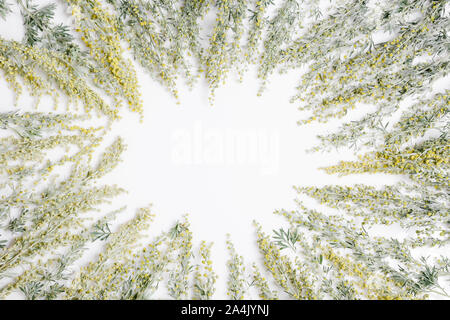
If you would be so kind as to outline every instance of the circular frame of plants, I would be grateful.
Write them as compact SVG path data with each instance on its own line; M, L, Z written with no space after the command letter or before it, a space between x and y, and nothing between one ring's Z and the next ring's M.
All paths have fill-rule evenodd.
M214 105L215 91L232 75L242 77L250 67L256 68L260 87L257 96L264 92L273 74L302 70L292 101L306 116L298 121L298 126L335 121L340 123L335 131L318 136L319 143L309 152L326 152L337 149L351 150L358 158L353 161L340 161L322 170L331 175L371 174L376 173L399 177L399 183L378 187L362 184L349 186L297 187L296 210L276 210L289 227L267 226L255 221L255 240L260 258L256 261L246 261L229 236L226 241L229 258L225 275L228 299L407 299L448 298L450 273L449 102L450 0L277 0L60 0L56 1L0 0L0 18L7 22L14 12L21 15L24 33L22 41L0 37L0 75L15 96L16 105L0 109L0 297L35 299L158 299L161 288L172 299L214 299L217 276L211 256L211 242L194 243L188 217L182 217L170 228L149 238L148 229L154 217L149 207L138 208L133 219L114 228L114 221L126 208L103 211L113 198L126 192L118 185L105 185L100 181L119 164L127 146L121 137L106 145L104 138L127 109L143 118L144 105L135 69L136 64L178 100L180 82L194 88L202 78L209 86L209 102ZM66 111L50 112L40 111L40 98L53 98L55 106L67 105ZM18 98L25 94L33 99L36 109L30 113ZM345 116L354 109L365 110L358 120L346 121ZM64 24L56 21L55 12L60 9L72 17ZM385 237L375 230L400 230L403 237ZM302 200L305 196L322 205L320 210L308 207ZM101 250L92 255L92 246L101 246Z

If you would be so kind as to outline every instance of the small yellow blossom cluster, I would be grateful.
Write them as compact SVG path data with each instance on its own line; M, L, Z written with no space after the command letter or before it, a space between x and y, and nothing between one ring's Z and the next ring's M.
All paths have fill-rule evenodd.
M298 49L291 48L290 52L306 51L305 56L297 56L289 59L301 59L295 64L306 63L314 58L309 70L303 77L298 89L299 93L292 101L299 100L304 102L300 110L311 110L312 116L299 122L303 124L314 121L325 122L334 117L342 117L361 104L374 104L380 110L398 105L406 96L427 92L430 84L435 80L443 77L448 71L448 48L439 33L447 23L447 19L444 15L445 1L422 1L403 7L400 1L383 14L389 14L398 9L405 19L416 11L421 12L422 17L419 21L413 20L398 27L392 40L374 44L373 38L375 33L373 20L380 21L383 26L393 20L374 14L367 6L366 1L349 1L340 14L329 18L326 25L334 24L330 33L323 25L325 21L311 27L307 35L315 34L316 29L320 32L329 32L326 37L314 37L298 40ZM339 47L329 48L339 40L343 43ZM351 19L358 19L357 23L353 24ZM366 17L368 21L358 22ZM359 2L353 8L353 2ZM337 27L344 24L349 26Z
M69 175L57 180L57 175L52 176L48 184L40 171L32 167L25 173L14 180L12 175L9 184L2 186L2 195L0 201L2 212L0 217L2 221L1 230L9 233L11 239L6 246L0 250L0 279L6 273L19 268L26 268L34 258L46 264L45 259L53 259L59 250L69 247L83 240L80 233L88 219L83 213L90 212L109 199L125 191L115 186L96 186L96 181L115 167L120 160L118 154L123 153L124 147L119 139L100 156L101 162L97 165L92 165L91 153L82 151L69 160L64 158L63 162L71 164ZM2 117L2 121L16 132L28 132L32 137L26 136L22 138L24 146L35 146L38 157L23 160L25 164L33 161L40 162L39 148L53 147L55 145L35 144L46 131L64 131L83 132L80 136L88 140L93 133L75 124L70 125L70 121L76 119L68 116L55 116L32 113L21 115L9 115ZM30 188L24 178L27 174L35 182ZM33 287L32 282L25 284L25 291ZM18 128L22 124L30 124L30 127ZM61 165L61 160L56 160L57 165ZM53 168L51 161L47 168ZM4 150L4 154L8 154L8 150ZM113 160L107 162L108 157ZM10 164L6 162L1 166ZM45 137L41 141L47 141Z
M280 62L280 55L282 46L290 42L292 38L298 30L298 24L301 12L298 1L294 0L284 0L274 17L267 22L268 30L263 45L264 47L261 53L258 65L258 76L262 81L262 85L257 95L261 95L267 84L268 75L277 67Z
M181 222L177 222L168 232L164 232L142 247L140 241L143 237L143 231L148 229L149 223L153 218L148 208L141 208L135 218L124 225L117 231L109 234L104 250L100 253L97 259L81 269L70 283L63 286L64 291L61 297L68 299L118 299L125 300L150 299L157 290L163 280L168 276L167 289L171 297L175 299L183 299L190 298L190 286L189 282L193 265L192 236L187 219ZM202 263L203 274L194 280L193 294L194 298L201 294L201 298L210 299L214 291L213 287L215 279L209 258L209 247L202 243L200 258ZM205 293L198 288L205 288Z
M80 230L79 235L76 239L64 253L44 261L40 260L31 264L25 268L25 271L16 277L9 283L0 290L0 297L7 297L11 294L18 291L22 292L26 299L32 300L42 298L48 300L57 299L64 290L68 278L70 278L72 272L70 266L80 259L86 250L86 246L92 239L99 225L104 225L111 221L119 212L123 211L123 209L112 212L97 220L89 226L84 227Z
M174 31L171 29L172 25L168 22L177 19L175 13L178 13L175 9L173 1L162 1L158 3L151 4L145 1L138 0L129 2L117 1L111 1L115 9L118 13L118 24L120 37L126 40L131 50L136 61L148 71L150 72L154 79L158 80L170 90L174 97L178 99L178 92L176 88L176 65L171 56L170 47Z
M241 43L246 27L244 23L247 15L248 0L242 0L237 2L234 6L233 10L230 12L233 23L231 29L233 32L233 36L232 41L228 50L230 57L230 65L235 68L242 82L243 78L243 74L242 65L245 64L246 59L243 59L244 54L244 50Z
M252 8L252 14L250 18L250 25L248 30L248 34L245 46L245 51L244 55L245 59L244 67L253 62L254 58L260 55L261 51L260 47L263 37L263 31L266 26L267 22L266 15L267 11L271 4L273 4L271 0L256 0L251 2L254 4L254 8Z
M168 289L170 296L176 299L185 299L189 297L189 278L192 268L192 263L191 261L193 257L192 242L192 233L189 229L189 224L186 219L183 223L177 223L171 232L171 238L176 238L180 240L174 247L179 250L173 262L175 265L171 271L170 271L168 283Z
M370 236L360 223L346 219L341 215L325 215L317 211L308 209L299 202L299 210L293 211L282 210L275 212L289 219L291 230L296 230L297 238L293 248L295 263L291 259L291 255L282 255L283 246L278 242L273 242L262 231L258 224L258 245L263 255L264 264L280 288L292 298L301 299L417 299L427 298L426 292L438 292L444 295L446 294L439 285L438 278L445 276L449 266L448 261L440 265L436 262L431 268L426 261L414 259L409 250L409 244L400 242L394 239ZM272 290L267 285L265 291Z
M291 297L297 299L317 299L312 277L313 274L308 272L301 266L295 267L294 263L286 256L281 254L280 249L272 242L268 236L264 234L260 225L256 224L257 228L258 246L263 257L265 267L270 273L278 285Z
M150 280L148 276L154 276L143 272L137 283L134 277L134 272L138 272L147 267L146 263L149 257L143 259L139 259L139 269L128 268L136 263L137 255L134 251L138 244L138 240L142 238L142 231L148 229L149 225L153 218L149 208L142 208L137 211L135 218L128 222L110 236L103 251L99 255L97 260L88 264L80 270L70 285L66 289L65 294L65 298L70 299L118 299L128 297L136 286L143 285L138 282L145 282ZM157 259L154 255L160 253L157 251L150 250L149 256L153 259ZM126 288L124 282L129 285Z
M200 33L201 27L199 21L205 17L208 13L213 4L214 0L187 0L182 2L177 20L176 33L175 38L171 44L172 58L174 64L176 68L181 67L187 80L187 85L192 86L195 80L194 73L191 69L190 62L187 60L191 57L198 61L202 61L204 51L200 41ZM203 70L200 65L197 70ZM196 77L200 77L199 73Z
M425 142L409 147L400 150L396 147L386 146L380 150L371 152L359 157L359 161L341 161L339 164L325 168L326 172L331 173L338 173L341 175L345 175L357 173L373 173L377 172L395 174L407 174L414 180L421 184L426 184L440 188L449 184L450 145L446 136L434 139L426 140Z
M276 300L278 299L278 295L276 291L271 289L270 288L268 283L266 279L263 277L256 264L253 264L252 284L256 287L259 293L259 298L265 300Z
M54 89L53 83L74 102L81 101L86 113L90 113L93 109L113 119L117 118L117 111L106 104L106 103L88 84L85 79L81 78L73 68L67 57L63 54L43 48L30 47L15 41L8 41L0 38L0 67L4 72L5 78L11 85L18 97L22 92L22 86L18 78L22 79L29 90L30 94L39 98L43 95L51 95L56 101L58 98L58 93Z
M208 48L201 62L205 68L205 77L211 89L211 95L210 100L214 101L214 92L221 84L225 83L226 78L233 65L237 60L237 55L240 50L240 42L243 32L243 21L245 17L247 1L229 0L216 0L217 13L216 22L211 35Z
M228 235L227 244L227 248L231 257L227 263L228 269L228 286L227 295L230 299L235 300L240 300L244 299L244 296L247 289L245 286L245 268L243 264L243 256L238 255L233 244Z
M4 194L2 200L9 204L20 203L26 207L34 202L24 195L23 189L29 185L33 187L44 182L50 175L54 169L69 164L79 165L85 158L91 158L94 149L101 139L102 127L87 127L76 124L77 121L82 121L83 117L75 116L69 114L61 115L56 114L7 112L0 114L0 128L8 131L9 135L0 138L1 143L0 154L0 176L7 181L10 187L14 185L13 192L8 196ZM60 157L48 158L48 152L59 148L65 151Z
M431 246L444 245L448 240L448 205L444 196L440 196L427 189L422 189L410 184L404 183L380 188L359 184L351 187L346 186L302 187L295 188L299 193L307 195L332 208L342 209L348 215L363 218L363 223L370 226L377 225L387 225L398 224L406 230L414 230L416 237L407 240L412 246L425 245Z
M353 47L355 41L362 46L363 42L358 35L361 33L371 33L376 27L376 23L379 18L379 14L370 9L370 2L362 0L341 0L335 1L334 5L327 9L327 13L324 17L316 1L310 0L309 16L314 18L310 24L306 24L299 36L289 43L286 49L280 53L283 58L283 62L280 68L284 71L291 68L296 68L315 60L322 60L327 61L326 58L332 56L330 53L334 53L341 48ZM379 3L373 5L379 6Z
M198 253L202 263L195 265L194 282L194 290L193 299L198 300L207 300L211 299L215 291L215 284L217 279L217 275L215 273L212 268L212 262L210 257L211 251L212 243L208 244L204 241L202 241L199 248Z
M32 178L32 174L38 174L42 176L36 178L37 180L48 177L56 167L60 167L68 163L78 163L84 156L91 157L95 147L97 146L101 138L92 136L84 136L84 134L76 135L59 135L61 134L37 139L26 139L9 137L9 139L2 139L5 144L5 151L0 158L0 166L1 164L0 174L5 174L10 175L10 178ZM57 160L51 161L45 157L50 150L54 150L56 148L63 148L68 152ZM70 146L75 146L78 150L69 155ZM12 163L18 163L13 166Z
M333 148L340 148L350 146L357 150L363 147L368 147L379 146L384 144L399 145L411 142L415 138L421 138L427 135L431 132L445 132L449 119L449 89L442 93L436 93L428 97L423 98L414 103L402 113L400 119L396 121L389 121L393 124L390 130L388 130L388 122L383 123L380 118L383 115L377 112L369 114L358 120L343 124L337 132L317 136L321 142L309 151L331 150Z
M358 297L362 297L373 300L391 300L412 299L413 297L402 291L402 284L397 283L393 280L373 273L365 266L360 263L355 262L348 254L344 256L339 254L329 246L324 248L319 247L325 260L329 262L332 267L336 269L336 278L341 279L336 288L339 293L344 294L344 297L354 299ZM350 296L345 297L345 293Z
M94 81L104 88L107 94L115 99L118 104L122 98L127 102L131 111L142 113L143 109L139 91L136 73L131 61L123 57L123 50L121 46L117 25L114 15L110 14L98 0L89 1L81 0L66 0L69 4L77 26L77 31L81 33L81 39L90 50L90 54L97 63L91 71L95 74Z
M431 130L435 132L445 132L449 122L450 100L450 90L445 90L445 93L437 93L426 99L422 99L413 105L405 112L402 115L398 122L394 126L392 131L385 136L385 144L400 144L408 142L413 138L418 137L423 137Z

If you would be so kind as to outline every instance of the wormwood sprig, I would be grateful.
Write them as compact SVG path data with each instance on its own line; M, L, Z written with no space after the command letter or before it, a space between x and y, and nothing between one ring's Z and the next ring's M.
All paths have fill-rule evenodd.
M317 211L308 209L299 202L299 211L284 211L276 212L286 217L290 222L292 228L297 228L298 233L301 229L309 233L309 238L304 237L299 243L301 247L298 253L306 265L323 271L326 276L319 288L321 295L330 295L335 298L352 292L357 295L362 294L371 299L387 298L391 299L395 297L410 299L414 297L426 297L426 292L432 292L432 286L418 290L414 290L416 282L422 272L433 267L424 259L414 259L410 252L411 241L407 239L401 242L395 239L370 236L362 223L351 220L339 215L327 216ZM337 264L337 259L329 266L326 261L332 257L333 261L337 252L344 252L350 250L351 254L346 255L346 259L354 260L352 268L343 267L352 260ZM351 277L363 277L358 282L346 282L344 287L340 281L334 283L333 267L340 274L339 279L348 273ZM439 267L439 259L432 262L436 270L446 270L445 263ZM446 276L445 271L441 271L436 275L441 278ZM396 261L397 268L392 267L391 259ZM320 243L327 243L328 249L324 249ZM403 276L409 279L407 286L405 279L398 281ZM370 289L369 283L373 283L374 287ZM356 271L363 266L364 270ZM315 272L316 277L319 273Z
M255 263L253 265L252 286L256 287L260 296L258 297L264 300L277 300L278 298L278 294L276 290L271 289L267 281L261 274L261 273Z
M319 298L352 299L362 298L377 299L412 299L402 284L390 280L390 275L385 274L387 267L382 263L384 256L371 256L371 252L361 252L361 255L356 255L357 249L356 242L350 242L348 238L340 243L340 236L336 233L339 229L335 229L328 225L322 229L317 229L312 221L316 221L320 216L310 217L306 212L305 220L291 220L294 226L301 229L317 231L319 233L303 239L300 243L301 247L294 263L286 256L282 255L277 247L262 231L258 231L258 244L263 255L265 265L279 286L290 296L297 299L315 299ZM355 251L355 254L346 254L339 248L347 248ZM369 247L367 242L363 247L366 251ZM372 257L364 262L358 259L367 259L367 257ZM295 216L300 218L302 214ZM323 215L321 219L327 219ZM309 221L309 225L305 222Z
M337 47L331 55L329 50L319 52L308 73L303 76L302 84L298 88L300 94L293 98L306 102L300 109L312 111L312 115L300 123L308 123L312 121L325 121L334 117L342 117L358 103L376 104L379 115L392 114L401 100L408 96L424 93L428 85L447 74L448 70L448 47L444 46L445 41L441 34L449 20L444 17L444 2L437 4L432 1L422 1L405 6L401 6L401 0L392 7L398 7L400 19L396 26L392 40L375 44L373 42L374 26L379 25L385 27L392 19L383 19L379 12L373 12L364 1L356 1L357 5L351 3L343 10L344 14L334 18L336 23L347 24L340 31L344 37L342 41L345 45ZM418 11L423 14L419 21L408 19L409 15ZM360 23L352 24L349 15L358 20L365 19ZM314 38L315 45L323 44L321 38ZM357 34L347 29L356 27ZM308 52L316 51L310 46L303 48L308 48ZM328 45L334 43L329 40ZM350 44L348 39L352 39Z
M314 198L326 205L343 210L348 215L363 218L363 222L369 225L383 224L387 225L398 224L406 230L413 230L422 237L422 241L417 240L416 245L424 245L423 240L428 245L441 245L449 240L444 236L448 233L447 219L448 201L445 193L422 189L416 185L399 184L392 186L387 186L382 189L364 185L356 185L351 187L327 186L321 188L309 187L297 188L298 192Z
M0 18L5 19L7 15L11 12L11 10L8 3L7 4L6 0L0 0Z
M42 32L49 29L49 25L54 16L54 11L57 6L53 3L39 7L32 4L30 0L18 0L17 2L22 12L22 15L24 19L25 33L25 37L24 42L28 45L33 46L37 41L41 40L38 37L38 33ZM68 36L66 31L65 34Z
M131 111L142 113L142 105L136 77L136 73L130 61L124 58L117 27L117 23L115 17L98 0L66 0L71 9L77 28L77 32L81 33L81 38L90 51L90 54L97 63L92 71L95 73L94 81L102 86L106 86L105 90L107 94L115 98L116 103L120 104L121 98L125 100Z
M268 23L268 19L266 16L267 11L269 7L274 5L274 2L271 0L256 0L251 2L254 7L255 8L249 9L249 21L250 25L248 28L248 34L244 52L245 59L245 66L250 63L251 63L253 59L260 55L261 50L260 48L260 44L262 41L263 31Z
M233 33L233 37L230 50L229 48L230 60L230 66L236 66L235 68L240 77L241 82L243 75L241 69L241 65L246 62L243 58L242 39L245 29L244 23L247 16L247 11L248 1L244 0L238 2L230 13L233 21L233 24L231 29Z
M0 114L0 128L6 132L1 139L0 158L0 175L3 179L7 179L8 183L0 185L4 202L4 211L2 217L6 217L12 207L21 206L22 213L19 217L11 218L10 222L14 221L13 225L21 225L29 213L29 209L37 201L31 196L36 189L26 190L30 185L35 188L39 185L43 187L54 169L72 164L79 165L87 158L91 158L93 150L102 138L98 136L103 129L75 124L79 121L83 121L83 117L78 116L37 113L27 113L7 112ZM48 158L47 153L61 147L65 150L65 154L59 157Z
M445 90L444 94L439 92L428 97L421 99L402 112L401 118L396 121L381 120L383 115L377 112L366 115L362 119L343 124L337 132L325 135L317 136L320 140L320 144L311 149L311 151L328 150L332 148L342 148L348 146L356 150L369 147L376 147L384 144L397 145L408 143L415 138L420 138L431 132L441 134L448 132L449 102L449 91Z
M44 175L51 172L54 166L62 165L69 162L75 162L83 156L89 156L92 152L93 146L100 141L99 133L105 129L102 127L96 127L81 126L76 124L77 121L82 121L83 117L68 114L64 115L37 113L26 113L20 114L16 112L0 113L0 129L6 130L13 134L6 137L1 138L2 144L0 162L0 172L11 174L14 172L17 174L29 175L33 172L32 168L37 169L38 164L45 164L40 170ZM45 163L45 155L47 151L59 147L63 147L68 152L58 160ZM22 166L15 167L13 171L7 167L15 163L17 166L17 161L22 161ZM71 146L78 147L78 152L70 152ZM35 162L33 166L31 162Z
M191 57L198 64L203 61L204 51L201 41L201 21L208 13L214 4L214 0L200 0L196 1L190 0L186 0L182 2L176 18L176 34L173 42L171 45L172 49L171 49L173 60L176 69L179 65L182 70L189 86L193 85L196 78L200 77L200 73L205 69L200 65L197 66L197 72L190 70L194 68L189 61Z
M42 290L42 284L41 284L38 282L28 282L27 284L21 287L20 286L20 291L25 295L26 299L31 300L33 300L41 294Z
M296 250L295 247L296 243L300 238L296 231L294 231L288 230L287 232L283 230L285 229L280 228L279 231L275 230L273 230L274 234L273 239L274 239L276 244L280 247L281 250L288 248L290 248L294 251Z
M246 277L245 278L246 272L244 264L244 260L242 256L238 255L232 242L228 234L226 244L229 252L230 258L227 263L229 275L228 283L228 287L227 294L230 299L235 300L240 300L244 299L247 290Z
M354 173L375 172L384 172L394 174L407 174L415 181L419 184L433 186L437 188L444 186L448 183L448 159L450 146L449 146L447 137L443 136L435 139L426 140L425 142L417 144L412 147L405 147L403 150L389 146L385 146L380 150L368 153L359 157L361 161L342 161L337 165L324 168L328 173L339 173L342 175Z
M40 7L34 4L32 0L17 0L22 15L25 34L23 42L28 46L32 46L50 49L63 53L67 56L67 60L72 62L72 66L80 72L83 69L89 69L89 63L87 54L81 50L80 46L76 43L74 38L70 31L69 26L61 23L55 25L53 22L56 5L55 3L48 4Z
M442 275L442 271L448 269L448 260L446 266L442 267L433 266L429 266L426 259L422 258L423 267L414 274L406 274L406 270L401 268L398 272L393 275L394 279L400 283L402 283L409 288L410 292L415 293L423 291L435 293L441 296L449 297L449 295L444 288L441 287L438 282L439 279Z
M212 243L208 244L204 241L202 241L198 252L201 262L195 266L194 281L193 285L194 289L193 299L198 300L207 300L211 299L215 291L215 285L217 277L215 273L212 268L212 262L210 258Z
M209 40L209 45L201 62L205 68L205 77L210 87L211 92L210 101L214 101L215 91L220 84L225 83L228 73L234 64L242 62L238 58L240 55L240 44L243 32L243 23L245 18L246 12L247 1L227 0L216 0L215 5L217 12L216 22Z
M174 263L175 265L169 274L168 286L169 294L175 299L186 299L189 295L189 288L190 290L189 280L191 274L194 269L193 263L192 238L192 233L189 229L188 221L186 221L177 223L169 233L170 239L180 239L179 245L180 249L178 254L174 259Z
M103 250L99 255L97 261L91 262L80 270L64 294L66 298L75 299L117 299L121 298L126 299L132 296L138 299L139 293L134 291L133 282L137 280L133 276L134 268L130 267L135 263L136 254L134 251L138 244L138 240L142 238L142 230L147 229L153 218L149 208L142 208L137 211L135 218L125 224L116 232L110 236ZM138 280L143 284L148 282L148 276L144 273Z
M99 223L95 225L95 229L92 233L94 240L106 240L111 235L111 231L109 226L108 223L104 223L100 224Z
M177 63L184 61L181 57L182 52L177 51L178 56L172 58L170 45L175 39L177 33L175 22L177 9L174 1L162 1L151 3L147 1L109 1L118 13L117 19L120 36L128 42L129 46L133 52L134 57L145 69L149 71L154 79L158 80L168 88L174 96L178 99L178 92L176 88L176 76Z
M27 88L31 95L37 97L36 106L39 102L39 98L45 95L52 96L55 100L55 106L57 106L57 101L59 96L57 88L64 93L70 98L72 102L81 102L87 114L94 110L113 119L117 119L117 109L111 107L92 89L84 78L74 70L70 61L64 54L47 49L27 46L17 42L0 39L0 68L4 71L5 79L11 86L16 94L16 102L23 90L23 86L19 79L21 79Z
M298 29L297 24L300 17L300 7L297 0L284 0L283 2L277 11L275 16L267 22L267 28L268 28L264 42L264 49L261 54L258 71L258 77L263 81L258 92L260 96L267 84L267 79L279 63L281 48L283 46L290 42L292 36Z
M170 230L159 235L148 244L143 246L139 243L144 237L143 232L148 226L152 217L149 213L149 208L144 208L139 210L135 218L124 225L117 231L112 233L108 239L104 250L97 259L81 269L75 278L65 289L63 297L77 299L150 299L162 282L164 276L168 276L167 288L171 296L176 299L189 298L189 279L193 269L191 261L193 257L191 240L192 235L189 229L189 224L187 220L177 222Z
M310 276L305 268L300 265L296 268L290 258L281 254L278 248L262 230L261 226L255 222L258 240L257 241L261 254L263 255L264 265L278 285L290 296L296 299L317 299L317 294L313 286Z

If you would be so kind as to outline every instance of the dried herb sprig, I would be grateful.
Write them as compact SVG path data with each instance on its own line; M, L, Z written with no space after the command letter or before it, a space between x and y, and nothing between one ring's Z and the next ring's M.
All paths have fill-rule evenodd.
M246 291L248 290L246 280L246 270L244 264L244 260L242 256L238 255L229 235L228 234L227 243L227 248L229 252L230 258L227 264L229 273L228 286L227 294L230 299L235 300L241 300L245 298Z
M7 0L0 0L0 18L5 19L6 17L11 11L9 4L5 1Z
M123 50L121 46L118 31L117 21L113 13L109 12L98 0L66 0L71 9L77 28L77 32L81 33L81 39L90 50L90 54L97 63L92 71L95 73L94 81L104 87L107 94L115 99L120 105L121 99L125 100L131 111L142 113L142 105L135 71L131 62L123 57Z
M216 0L215 5L217 12L217 18L210 37L208 46L201 62L205 69L205 77L210 87L211 92L210 101L214 101L215 91L220 85L224 83L230 70L234 64L239 62L240 52L240 44L243 32L243 24L246 14L247 1L227 0Z
M61 53L44 48L32 47L24 45L15 41L8 41L0 38L0 67L4 72L5 78L15 92L17 97L22 93L23 87L19 79L23 81L31 95L37 97L37 103L39 103L39 98L44 95L52 96L55 100L55 107L59 96L58 89L64 93L70 98L72 102L81 102L86 113L90 113L93 110L100 114L105 115L111 119L115 119L119 116L117 109L110 106L105 102L97 92L93 90L85 78L80 75L73 67L72 63L68 57Z
M212 243L208 244L204 241L202 241L198 250L199 257L201 260L201 262L195 266L194 280L193 287L194 291L193 295L193 299L198 300L207 300L211 299L215 291L215 284L217 279L217 275L215 273L212 268L212 262L210 258Z

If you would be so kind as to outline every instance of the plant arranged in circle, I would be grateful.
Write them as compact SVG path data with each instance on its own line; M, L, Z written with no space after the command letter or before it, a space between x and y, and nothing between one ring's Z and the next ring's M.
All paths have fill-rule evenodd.
M0 298L38 299L217 299L217 286L222 280L228 299L407 299L448 298L450 274L449 101L450 1L444 0L107 0L0 0L0 46L1 92L10 93L14 102L0 108ZM156 84L168 97L182 106L184 89L209 88L204 98L213 114L225 82L253 77L259 86L253 94L262 100L273 82L288 76L297 76L293 96L281 97L299 111L295 121L300 130L313 130L334 122L333 130L321 130L309 152L331 157L332 164L317 170L334 176L379 175L392 182L376 186L364 183L313 185L313 181L297 181L295 209L276 209L275 213L285 224L273 225L255 216L253 225L243 226L252 230L256 258L242 254L239 241L233 241L232 230L214 230L217 242L222 242L229 261L221 267L214 261L214 244L197 238L189 216L182 214L161 232L152 228L159 215L149 206L117 204L114 199L128 192L119 184L105 183L107 176L120 166L127 167L127 140L115 131L116 124L126 120L137 126L151 126L144 112L155 103L140 79ZM354 158L337 159L329 154L346 149ZM124 212L135 210L132 220L120 221ZM16 40L11 29L19 24L22 36ZM145 149L145 141L135 141Z

